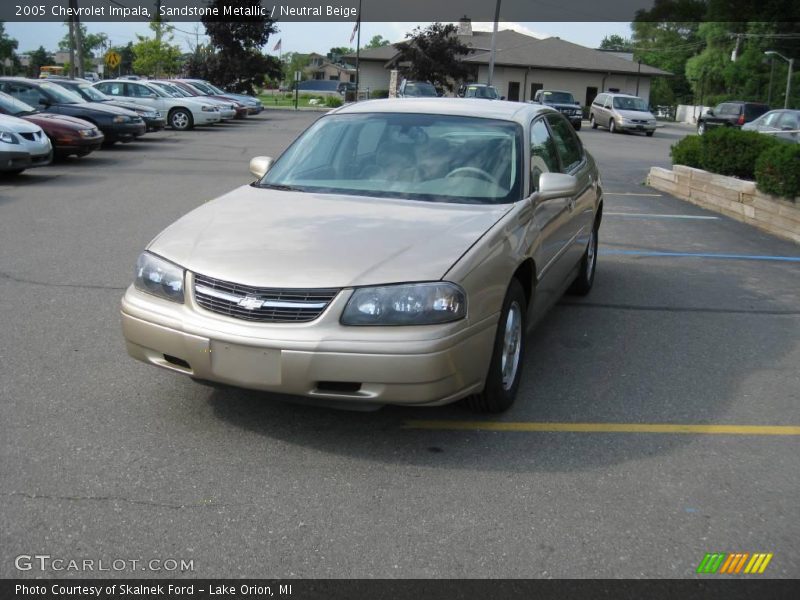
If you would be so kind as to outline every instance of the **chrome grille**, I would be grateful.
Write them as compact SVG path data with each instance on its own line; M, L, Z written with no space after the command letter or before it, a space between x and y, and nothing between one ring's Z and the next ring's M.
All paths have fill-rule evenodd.
M255 287L216 279L195 273L194 278L194 293L196 302L204 309L235 318L252 321L271 322L305 322L314 320L323 312L340 290L336 288L306 289L288 289Z

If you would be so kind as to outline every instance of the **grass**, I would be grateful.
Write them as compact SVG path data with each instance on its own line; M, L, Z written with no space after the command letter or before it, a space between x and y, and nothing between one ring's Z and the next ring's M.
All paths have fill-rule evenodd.
M274 91L268 91L258 96L265 108L294 108L294 94ZM298 100L298 108L325 108L324 96L317 96L304 93L300 93ZM309 99L318 98L320 103L317 106L309 104Z

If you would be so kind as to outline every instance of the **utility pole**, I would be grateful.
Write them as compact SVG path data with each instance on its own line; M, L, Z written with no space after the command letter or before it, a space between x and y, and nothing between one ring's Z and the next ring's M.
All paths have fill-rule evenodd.
M155 5L155 12L154 21L156 24L156 36L158 56L160 56L161 50L162 24L160 16L161 0L156 0ZM160 60L156 62L155 76L156 78L160 77L160 70L161 66Z
M492 85L493 74L495 62L496 46L496 40L498 29L498 25L500 10L501 0L496 0L496 4L492 36L491 41L490 59L487 82L488 87ZM523 91L523 98L524 96L524 89Z
M77 54L77 76L83 78L84 74L83 55L83 44L81 27L77 9L78 5L77 0L69 0L69 6L72 10L74 17L71 16L70 21L72 25L72 32L74 43L74 54L71 47L70 64L71 62L71 76L74 77L76 73L75 66L75 54Z
M768 56L776 56L782 59L788 63L788 70L784 105L784 109L788 109L791 89L791 82L794 64L794 58L788 58L777 52L770 50L763 53Z
M359 4L357 20L357 43L356 66L356 79L355 102L358 102L359 96L360 72L360 46L361 26L362 20L361 22L362 1L359 0ZM345 98L346 100L347 90L345 87Z
M74 18L71 14L68 21L69 31L69 64L70 62L69 74L70 78L75 78L75 35Z

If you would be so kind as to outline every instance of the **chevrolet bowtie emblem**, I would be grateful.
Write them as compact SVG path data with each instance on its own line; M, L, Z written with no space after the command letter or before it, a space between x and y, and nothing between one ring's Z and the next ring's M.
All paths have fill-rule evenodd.
M239 301L237 305L247 310L254 310L262 307L265 301L255 296L247 296Z

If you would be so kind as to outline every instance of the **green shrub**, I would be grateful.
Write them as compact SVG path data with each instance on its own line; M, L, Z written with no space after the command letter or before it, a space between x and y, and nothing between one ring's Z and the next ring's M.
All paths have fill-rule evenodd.
M732 176L744 179L753 180L755 175L755 165L758 158L764 151L781 143L769 136L752 131L747 131L726 127L720 127L706 132L701 138L701 153L700 160L702 168L717 174Z
M702 164L701 160L702 154L702 141L701 136L695 135L690 135L685 137L675 144L671 146L670 154L672 158L672 164L684 165L689 167L702 168Z
M794 199L800 195L800 144L779 143L766 150L757 159L755 169L755 177L758 189L764 192L785 198Z
M329 95L325 101L325 105L329 107L334 108L342 106L343 102L341 98L333 95Z
M370 99L384 99L389 97L389 89L377 89L370 92Z

